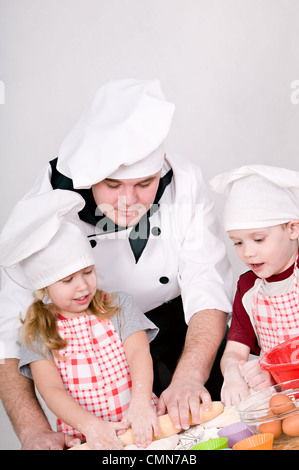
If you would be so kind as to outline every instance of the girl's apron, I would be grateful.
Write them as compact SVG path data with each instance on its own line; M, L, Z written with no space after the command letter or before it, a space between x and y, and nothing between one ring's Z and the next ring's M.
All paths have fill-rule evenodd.
M260 346L263 354L274 347L281 343L299 335L299 298L297 272L297 259L294 266L293 277L293 290L287 294L275 296L265 296L258 293L263 282L263 279L260 280L255 294L253 300L253 317L258 334Z
M75 318L67 319L60 316L56 323L58 332L63 339L67 340L67 346L58 352L59 356L54 358L61 375L66 391L86 410L107 421L120 421L127 410L130 402L132 382L123 344L113 325L109 319L102 320L93 315L83 315ZM75 437L84 438L82 434L58 419L57 424L57 429ZM157 403L157 398L153 393L152 402L154 407Z

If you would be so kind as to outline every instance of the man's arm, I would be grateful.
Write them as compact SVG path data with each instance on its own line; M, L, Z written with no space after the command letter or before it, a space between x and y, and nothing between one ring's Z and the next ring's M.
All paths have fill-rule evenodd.
M35 393L33 381L21 375L18 370L18 359L5 359L4 364L0 364L0 397L13 426L14 430L20 441L23 449L63 449L65 445L69 446L73 444L67 435L66 437L61 433L53 432L49 423L39 403Z
M161 395L158 406L158 414L164 414L167 410L174 424L177 428L189 429L190 421L189 413L191 412L192 416L192 421L195 425L200 420L200 403L203 402L204 409L209 409L211 402L211 398L209 393L204 386L209 377L210 372L218 350L225 333L227 322L227 315L219 310L204 310L193 315L190 320L187 332L184 349L181 357L173 376L171 384Z

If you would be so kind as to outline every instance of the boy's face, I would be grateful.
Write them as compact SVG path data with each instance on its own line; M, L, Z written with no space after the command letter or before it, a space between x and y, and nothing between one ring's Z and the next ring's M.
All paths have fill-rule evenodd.
M299 221L291 221L285 226L280 225L257 229L247 229L233 230L228 232L229 236L233 242L237 253L240 259L260 278L267 278L275 274L279 274L288 268L295 262L298 252Z

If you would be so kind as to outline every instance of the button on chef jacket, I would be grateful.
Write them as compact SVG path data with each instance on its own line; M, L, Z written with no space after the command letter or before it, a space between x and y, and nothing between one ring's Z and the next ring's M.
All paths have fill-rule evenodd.
M206 309L217 309L231 313L232 289L232 274L221 232L213 210L213 203L209 195L198 166L177 155L167 155L162 170L162 177L172 168L173 174L171 181L165 189L159 203L158 209L149 217L150 225L149 235L144 249L137 262L129 242L129 235L134 228L130 227L117 231L104 231L87 222L83 222L86 233L94 250L99 288L110 292L117 291L124 291L132 295L139 306L145 313L181 295L187 324L194 313ZM0 294L0 357L19 357L18 337L19 317L20 312L24 316L34 297L31 289L20 270L17 266L2 272L2 286ZM26 196L48 191L52 188L51 181L52 168L50 163L46 170L37 180Z

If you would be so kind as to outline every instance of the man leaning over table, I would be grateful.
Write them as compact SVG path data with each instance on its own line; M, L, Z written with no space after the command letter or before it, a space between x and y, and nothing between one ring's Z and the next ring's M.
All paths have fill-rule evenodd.
M214 366L215 374L211 370L219 347L224 337L227 323L227 313L231 311L231 268L227 259L226 250L200 168L182 157L165 152L164 142L171 126L175 106L165 99L158 80L141 80L130 79L110 81L101 87L74 127L65 138L59 150L58 158L52 160L24 198L56 188L78 191L86 201L85 207L79 214L95 255L100 287L111 291L125 291L131 294L142 310L159 328L159 333L151 345L154 368L154 392L159 395L158 414L169 413L175 427L186 429L190 426L189 411L195 424L199 419L199 406L201 402L208 409L212 399L219 399L222 380L218 362ZM70 447L72 442L62 435L52 430L36 398L32 382L18 373L18 332L20 312L24 315L34 296L19 268L11 268L2 273L2 286L0 296L0 339L4 344L4 362L0 367L0 390L3 403L24 449L50 449Z

